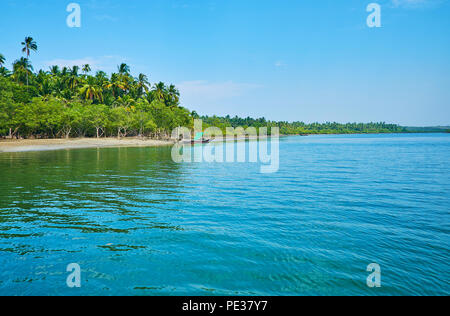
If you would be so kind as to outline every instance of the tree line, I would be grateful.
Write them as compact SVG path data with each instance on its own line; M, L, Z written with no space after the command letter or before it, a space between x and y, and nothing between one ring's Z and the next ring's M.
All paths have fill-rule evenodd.
M128 65L123 63L117 67L117 71L109 75L103 71L97 71L94 75L89 64L70 67L51 66L48 70L40 70L35 73L30 60L31 54L38 51L38 45L33 38L27 36L21 44L21 51L24 55L12 63L12 69L6 68L4 55L0 54L0 137L19 138L103 137L112 136L122 137L131 136L145 136L155 138L168 138L172 130L180 126L191 128L195 118L203 119L205 128L212 126L219 127L225 133L227 127L269 127L278 126L282 134L372 133L406 132L405 129L397 125L382 123L356 124L320 123L307 124L300 122L280 122L268 121L264 118L259 119L234 117L200 116L195 112L191 112L180 105L180 91L173 85L167 85L162 82L151 84L145 74L140 74L136 77L132 76Z
M242 128L254 127L258 128L263 127L268 127L269 134L271 127L279 127L280 134L287 135L329 134L353 134L358 133L362 134L379 133L404 133L408 131L405 128L394 124L388 124L384 122L374 123L349 123L343 124L334 122L318 123L314 123L308 124L303 122L269 121L264 118L254 119L249 117L245 118L225 116L227 117L209 116L199 116L197 113L193 112L194 116L202 119L205 126L214 126L220 128L224 134L227 127L244 127Z

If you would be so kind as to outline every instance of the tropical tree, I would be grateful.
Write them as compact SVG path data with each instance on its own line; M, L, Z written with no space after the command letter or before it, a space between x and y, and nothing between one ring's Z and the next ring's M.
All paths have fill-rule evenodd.
M93 126L96 130L96 136L97 138L101 137L104 133L105 129L110 123L108 119L109 114L109 110L107 106L102 104L92 104L87 107L85 115L86 119L92 127Z
M98 71L96 74L95 78L96 78L98 84L103 85L103 83L104 83L108 80L107 75L104 71Z
M3 54L0 54L0 67L4 67L3 66L6 60Z
M81 96L92 101L97 100L100 102L103 102L102 89L99 85L97 85L95 78L91 77L90 76L84 85L80 90L80 92Z
M86 64L82 66L82 70L85 74L86 76L91 70L91 68L89 64Z
M73 66L68 75L68 80L69 88L72 89L73 92L80 81L80 79L78 75L79 67L77 66Z
M166 93L166 87L164 83L162 82L158 82L160 83L155 84L151 91L152 97L152 98L157 100L161 102L164 102Z
M26 54L26 57L28 61L30 56L31 51L37 51L38 47L36 43L32 37L26 37L24 41L24 42L21 43L23 47L22 50L22 52ZM27 74L27 87L28 85L28 72Z
M28 86L28 75L32 73L33 69L32 65L30 64L28 59L21 57L20 59L15 61L13 64L13 75L16 81L16 82L20 82L26 78L26 82Z
M115 97L120 95L120 91L124 90L125 88L124 82L122 81L120 76L117 74L113 73L111 76L111 79L108 81L104 82L104 88L109 89L111 89L113 96Z
M147 76L141 73L136 80L136 84L137 96L138 98L142 96L145 93L143 92L147 93L149 90L148 86L150 85L149 81Z
M172 84L172 86L171 84L166 92L166 105L170 107L175 107L179 105L179 101L180 93L178 89Z
M133 114L134 109L130 107L124 107L120 106L120 107L113 108L111 111L111 119L112 127L117 129L117 137L119 138L128 136L127 135L128 131L133 125L133 117L132 112Z
M118 66L118 71L120 75L122 75L129 74L130 72L130 68L127 64L123 63Z
M5 77L11 76L10 75L10 71L4 67L0 67L0 76Z
M60 71L59 66L55 65L50 67L49 66L50 74L54 76L58 76L60 73Z

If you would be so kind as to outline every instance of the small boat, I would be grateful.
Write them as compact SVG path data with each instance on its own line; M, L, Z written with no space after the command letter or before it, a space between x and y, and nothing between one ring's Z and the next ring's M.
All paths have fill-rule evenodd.
M193 144L205 144L210 143L211 140L209 139L204 139L200 140L193 140L192 139L191 144L195 145Z
M193 145L198 144L206 144L211 142L211 139L207 139L203 138L203 133L197 133L197 134L193 140L185 140L180 142L184 144L189 144L189 143Z
M200 144L206 144L211 142L211 140L209 139L202 139L200 140L194 140L188 141L190 140L181 141L182 144L193 144L191 145Z

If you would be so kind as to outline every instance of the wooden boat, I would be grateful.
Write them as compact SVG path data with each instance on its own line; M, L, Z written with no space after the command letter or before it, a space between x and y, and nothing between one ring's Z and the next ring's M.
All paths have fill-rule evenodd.
M205 144L210 143L211 140L209 139L203 139L201 140L192 140L191 143L192 145L197 144Z
M187 141L189 140L181 141L182 144L189 144L193 145L198 144L206 144L211 142L211 140L209 139L204 139L200 140L195 140Z
M189 144L189 143L193 145L198 144L206 144L211 142L211 139L206 139L203 137L204 133L202 132L198 132L193 140L190 140L180 141L185 144Z

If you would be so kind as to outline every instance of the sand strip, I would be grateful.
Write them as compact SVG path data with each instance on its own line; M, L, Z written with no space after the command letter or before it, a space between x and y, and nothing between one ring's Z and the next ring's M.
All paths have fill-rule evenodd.
M0 140L0 153L5 152L16 152L39 151L46 151L68 149L95 148L114 147L150 147L169 146L173 144L173 142L169 141L154 140L137 138L125 138L121 139L113 138L102 138L98 139L94 138L80 138L78 139L48 139L26 140Z

